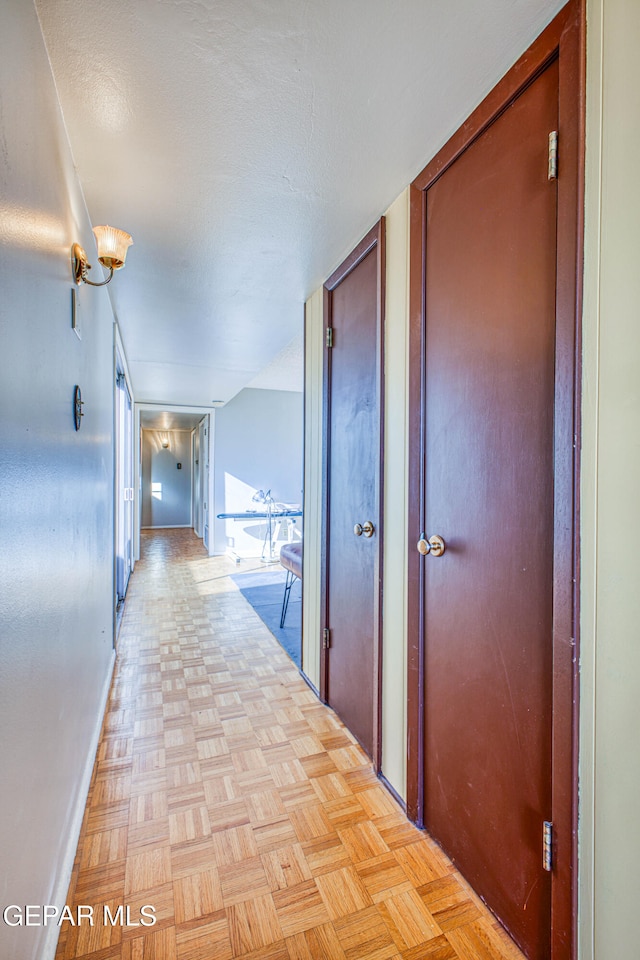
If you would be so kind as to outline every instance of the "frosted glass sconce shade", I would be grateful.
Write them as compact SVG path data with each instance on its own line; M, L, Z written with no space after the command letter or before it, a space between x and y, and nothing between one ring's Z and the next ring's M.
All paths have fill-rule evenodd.
M114 270L122 268L124 265L128 248L133 242L132 237L124 231L105 225L93 227L93 232L96 238L98 253L98 258L102 265L109 269L113 268Z
M93 227L98 249L98 258L101 264L109 270L109 277L101 282L95 282L88 279L88 272L91 268L83 248L77 243L73 244L71 253L72 259L72 268L74 279L77 284L84 283L94 286L102 286L109 282L113 276L114 270L123 268L128 248L133 242L132 237L124 231L105 225Z

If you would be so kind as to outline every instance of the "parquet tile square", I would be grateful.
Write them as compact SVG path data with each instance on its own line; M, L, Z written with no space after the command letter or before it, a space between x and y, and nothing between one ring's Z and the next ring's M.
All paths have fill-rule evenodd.
M345 955L332 923L326 923L289 938L286 941L290 956L290 960L328 960L346 960Z
M374 906L356 913L347 915L333 922L334 926L347 960L389 960L398 954L397 948L389 931L382 918Z
M307 805L296 807L289 811L289 816L294 829L299 840L304 841L311 840L335 834L335 829L323 810L322 805L318 803L312 803Z
M356 870L370 896L375 903L413 888L410 880L392 853L387 853L356 864Z
M211 835L211 829L208 812L206 805L199 805L193 806L189 805L186 809L178 809L169 813L169 832L171 845L176 845L188 841L205 837ZM204 801L204 794L202 790L202 798ZM191 803L191 797L188 802Z
M133 761L132 772L134 783L138 775L163 769L166 765L166 755L164 747L156 750L140 751L133 752Z
M115 861L95 867L80 867L72 894L72 902L89 904L97 902L96 897L99 896L104 902L112 900L123 902L125 887L125 874L128 860Z
M261 853L297 842L298 837L288 816L285 816L275 821L254 826L253 833L257 849Z
M147 933L142 937L133 938L123 943L122 952L122 960L177 960L176 932L174 926Z
M297 885L275 892L273 898L282 928L286 936L292 936L329 921L329 914L317 885L312 878Z
M238 957L252 951L284 939L273 900L270 894L243 901L232 905L227 909L230 937L234 955Z
M228 865L257 859L259 852L254 830L247 821L237 826L228 826L223 829L217 829L212 832L211 839L215 860L218 865Z
M212 825L212 833L217 833L223 830L230 830L249 825L250 819L248 804L241 796L231 799L216 800L213 796L208 781L204 781L204 795L210 814L210 821Z
M153 846L169 846L169 825L168 816L155 820L150 820L130 825L127 834L127 851L128 855L142 852L142 848Z
M173 880L186 877L193 873L206 872L215 862L215 858L212 837L201 839L170 848L170 854L171 872Z
M502 930L498 931L488 919L483 918L446 933L446 937L453 947L459 960L515 960L521 956L512 942Z
M270 771L274 782L277 787L283 787L302 783L307 784L307 778L303 767L297 758L289 758L277 763L270 763Z
M350 866L317 877L316 882L327 908L330 918L334 920L345 915L356 913L374 904L354 867Z
M315 801L317 797L310 781L306 779L305 780L281 786L279 790L280 796L287 809L297 806L305 806ZM274 769L274 781L277 772Z
M170 791L173 788L179 788L201 782L202 778L201 770L199 762L188 759L183 763L170 763L167 767L166 773L167 785Z
M148 850L144 850L129 857L126 862L125 879L125 894L130 895L140 891L152 888L156 885L171 881L171 874L170 855L168 847L158 847Z
M254 824L269 822L275 819L278 819L287 813L284 805L277 790L268 790L252 794L247 801L251 822Z
M351 826L342 826L338 831L341 840L351 859L355 864L380 856L390 850L378 832L374 824L367 819Z
M261 853L261 859L272 890L284 889L296 885L312 878L312 874L302 848L299 844L289 846Z
M132 937L138 937L141 931L146 929L141 922L143 918L148 919L148 908L142 913L142 908L154 907L155 924L147 929L157 930L175 925L175 907L173 886L171 882L159 883L152 887L126 896L125 903L129 909L130 925L123 926L122 931L123 941ZM125 912L125 921L127 916Z
M417 890L419 894L441 929L445 932L472 921L480 916L480 909L471 896L466 886L462 886L455 876L451 874L442 879L434 881Z
M429 940L441 935L442 931L415 890L412 889L382 900L378 907L398 947L402 951L422 944Z
M248 899L270 893L270 886L260 856L244 859L238 862L219 866L219 872L225 906L236 904Z
M421 831L411 823L403 816L399 816L397 812L387 816L385 816L379 819L373 818L378 831L388 847L392 850L418 841L422 836ZM358 793L358 798L362 797L362 793Z
M418 887L431 881L447 875L447 871L438 860L429 857L429 850L424 841L420 841L398 848L395 852L396 857L414 886Z
M444 935L435 938L418 946L402 952L402 960L460 960L452 946Z
M88 837L81 854L80 862L83 867L94 867L101 864L126 859L128 828L121 827L93 834Z
M222 890L217 869L213 868L203 872L191 874L183 878L174 880L173 886L175 909L175 922L179 924L223 910L224 904Z
M92 926L85 923L76 926L69 932L65 946L65 960L89 956L93 959L95 955L104 952L108 954L113 952L114 946L121 950L122 931L120 927L114 927L106 926L96 923Z
M301 756L299 760L306 773L307 777L311 778L324 776L338 771L336 764L327 753L323 752L317 754Z
M358 799L353 793L349 792L348 796L338 798L334 800L325 802L323 808L328 818L335 828L354 826L354 825L367 819L367 815L364 810Z
M307 859L312 870L313 875L317 877L325 873L330 873L339 868L348 867L352 863L348 854L341 842L339 836L335 834L307 841L302 844Z
M82 926L62 930L56 960L398 960L523 960L519 952L431 839L409 823L395 801L379 783L366 756L333 712L319 703L282 650L227 576L233 569L225 558L207 558L191 530L143 532L143 556L131 579L119 640L117 663L68 899L72 903L129 907L133 925ZM134 923L143 904L155 907L157 923L149 929Z

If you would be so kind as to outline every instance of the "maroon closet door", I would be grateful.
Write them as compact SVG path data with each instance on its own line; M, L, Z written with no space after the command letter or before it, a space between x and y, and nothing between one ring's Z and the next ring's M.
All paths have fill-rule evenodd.
M428 189L426 197L425 414L425 534L442 536L446 546L441 557L432 552L424 558L425 825L531 958L550 957L550 876L542 864L543 823L551 818L552 676L554 489L554 388L556 271L556 181L548 179L548 135L558 127L558 61L550 65Z

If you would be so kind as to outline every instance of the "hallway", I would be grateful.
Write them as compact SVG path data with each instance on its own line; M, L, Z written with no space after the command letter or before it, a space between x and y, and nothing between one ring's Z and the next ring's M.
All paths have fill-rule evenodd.
M143 534L143 555L131 580L119 641L118 657L67 903L93 905L95 923L62 924L56 960L225 960L237 957L278 960L519 960L520 954L434 844L411 824L372 772L368 760L330 709L322 706L228 576L232 569L227 558L208 558L192 530L166 530ZM130 925L103 923L105 904L116 918L118 906L130 907ZM154 926L137 925L144 905L155 907Z

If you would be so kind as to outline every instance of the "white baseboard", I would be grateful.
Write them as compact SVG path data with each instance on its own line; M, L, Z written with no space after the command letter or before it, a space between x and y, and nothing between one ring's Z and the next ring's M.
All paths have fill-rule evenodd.
M107 705L115 663L116 651L112 651L110 666L105 680L101 697L101 701L81 781L77 791L75 808L69 825L66 848L61 861L56 882L49 902L61 911L65 905L72 874L74 862L84 815L104 717ZM39 957L43 960L54 960L61 927L54 925L46 925L41 951Z
M178 524L176 525L164 525L144 526L140 528L143 530L150 530L173 529L193 529L192 524Z

